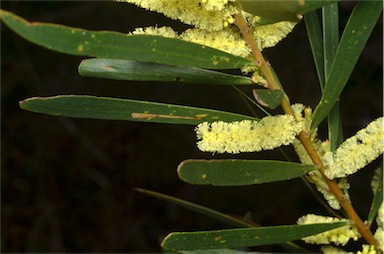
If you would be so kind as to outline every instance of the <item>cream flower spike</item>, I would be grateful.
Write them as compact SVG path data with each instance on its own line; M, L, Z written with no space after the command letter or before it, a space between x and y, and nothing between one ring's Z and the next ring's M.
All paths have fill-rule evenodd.
M221 50L223 51L237 56L246 57L250 54L251 50L243 39L240 33L236 32L229 28L224 28L223 30L210 32L210 31L193 28L185 31L179 37L184 40L200 44Z
M162 13L166 16L173 19L177 19L184 23L198 27L198 28L210 31L217 31L222 29L227 26L232 19L233 14L237 13L236 8L227 3L235 0L184 0L119 0L117 1L132 3L146 9Z
M331 230L318 234L312 236L306 237L302 239L307 243L314 244L328 244L333 243L337 245L346 245L350 239L358 240L359 233L357 229L351 225L347 225L342 227ZM322 223L326 223L346 221L345 219L340 219L332 217L321 216L312 214L308 214L299 218L297 223L301 225L306 224Z
M329 205L331 207L336 210L342 209L341 208L340 204L333 193L329 189L328 185L323 177L319 171L315 170L309 173L310 181L315 184L316 188L323 196ZM294 114L296 119L301 123L304 130L309 131L311 123L311 114L312 112L310 108L298 103L291 105ZM329 151L329 142L327 141L323 142L317 138L317 130L315 130L310 134L311 141L317 153L322 156ZM296 139L293 143L294 148L300 160L304 164L314 164L303 146L300 141ZM345 192L350 187L346 179L344 179L338 183L339 187Z
M296 23L293 22L283 21L271 24L265 25L258 25L259 20L260 22L260 17L255 16L253 19L253 24L255 28L254 31L254 37L255 37L258 44L258 47L261 49L275 46L276 44L284 38L292 31L296 24Z
M346 140L338 147L334 153L328 152L323 156L324 161L327 166L325 173L330 179L345 177L345 176L350 175L356 172L367 165L378 157L384 153L384 117L380 117L371 123L365 128L357 132L356 135Z
M210 152L225 153L255 152L263 150L270 150L285 145L290 145L301 130L301 124L296 122L293 116L287 115L279 115L277 116L269 116L265 117L259 121L244 120L239 122L237 121L229 123L220 121L211 123L205 122L199 124L196 128L196 132L198 140L197 145L201 151Z
M161 27L157 27L151 26L149 27L141 28L137 28L132 32L128 34L131 35L153 35L165 37L170 38L177 38L178 36L177 32L175 31L170 27L165 26Z

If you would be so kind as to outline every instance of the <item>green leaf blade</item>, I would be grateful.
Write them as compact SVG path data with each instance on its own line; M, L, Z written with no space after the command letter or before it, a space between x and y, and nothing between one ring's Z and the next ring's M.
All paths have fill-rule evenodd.
M370 226L377 215L379 209L382 204L383 200L383 169L380 168L379 171L378 181L378 185L376 189L374 190L374 194L370 209L368 217L368 223Z
M278 106L279 106L281 102L284 95L284 92L281 90L258 89L257 89L253 89L253 94L257 102L261 105L268 108L274 109Z
M81 76L103 78L121 80L159 81L176 82L180 82L200 84L229 85L250 85L254 84L251 78L243 76L228 74L199 68L189 67L191 68L174 66L162 64L116 59L94 58L96 59L86 59L81 62L78 69Z
M196 125L202 122L225 121L237 121L245 119L258 120L250 116L209 109L152 102L124 99L79 95L60 95L62 96L44 97L35 97L20 102L20 107L27 110L34 112L57 116L62 116L80 118L86 118L112 120L123 120L145 122L180 124Z
M276 0L272 1L258 0L241 0L240 2L243 10L254 15L264 18L272 20L275 22L284 21L290 21L295 22L299 21L298 15L300 4L300 0Z
M324 63L323 42L321 27L318 16L316 12L308 12L304 17L306 29L312 52L318 77L321 90L323 90L325 85Z
M330 223L299 225L275 226L268 227L248 228L231 229L207 231L189 232L181 232L171 233L167 236L166 236L161 245L165 250L170 251L208 250L211 249L236 248L242 248L246 247L268 245L286 242L296 240L346 225L346 222L338 222L334 223Z
M350 17L344 31L335 55L326 83L327 84L323 92L323 95L312 116L311 130L315 129L324 119L331 110L338 99L347 82L372 31L382 11L383 6L381 1L362 1L357 4Z
M193 184L200 184L204 185L209 184L216 186L238 186L265 183L293 179L304 175L315 169L313 165L307 165L296 163L280 161L257 160L186 160L178 165L178 176L184 181Z
M217 211L206 207L177 198L170 196L157 192L144 189L137 188L136 190L142 193L156 198L161 199L188 209L195 212L205 215L218 221L220 221L233 227L251 227L255 225L245 221Z
M303 1L299 0L276 0L272 1L260 0L241 0L240 2L243 8L243 10L252 14L256 15L270 21L266 23L273 23L283 21L299 22L300 16L337 1L338 0L307 0Z
M332 3L338 2L340 0L305 0L304 3L305 4L301 6L299 12L301 14L306 14L312 12L317 9L328 5Z
M121 33L109 31L92 31L60 25L45 23L30 22L8 11L1 10L0 13L1 20L9 27L28 41L55 51L68 54L94 57L118 59L133 60L147 62L153 62L186 67L196 67L212 69L233 69L252 64L251 61L213 48L175 38L167 38L159 36L145 35L129 35Z

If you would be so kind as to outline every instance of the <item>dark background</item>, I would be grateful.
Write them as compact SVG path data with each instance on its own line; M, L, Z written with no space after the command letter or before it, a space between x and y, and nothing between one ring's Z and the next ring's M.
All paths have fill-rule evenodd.
M166 234L173 231L218 229L229 227L212 219L133 191L134 187L146 188L171 195L237 216L244 216L249 212L255 222L265 225L294 224L299 216L309 213L326 214L300 179L283 182L243 187L227 187L193 186L182 182L176 176L176 167L182 160L192 158L227 158L284 159L279 150L233 156L202 153L196 148L194 126L188 126L80 119L47 116L20 110L18 101L34 96L49 96L61 94L85 94L144 100L212 108L247 114L251 113L237 92L231 87L175 83L171 84L104 80L79 77L77 67L82 58L50 51L25 41L2 24L1 31L1 142L2 146L1 175L1 252L160 252L159 243ZM180 30L187 27L157 14L146 12L130 4L110 2L31 2L1 2L3 8L32 21L44 21L95 30L109 30L128 32L139 26L158 25L171 25ZM381 18L340 100L345 137L349 137L372 120L382 115L382 23ZM300 23L288 37L274 48L264 51L277 73L292 101L315 107L320 97L319 88L304 23ZM377 162L353 176L351 194L358 211L366 218L371 198L369 182ZM340 26L344 25L353 3L343 1ZM280 251L280 247L263 247L256 250ZM293 160L298 161L289 146L285 150ZM241 88L251 97L251 89Z

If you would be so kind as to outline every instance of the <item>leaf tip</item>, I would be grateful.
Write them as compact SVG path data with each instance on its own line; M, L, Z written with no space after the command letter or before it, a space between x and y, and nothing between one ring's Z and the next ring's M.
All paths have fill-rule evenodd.
M180 179L182 179L181 174L182 174L182 170L185 164L191 161L191 159L186 159L188 160L185 160L179 163L179 165L177 167L177 173Z

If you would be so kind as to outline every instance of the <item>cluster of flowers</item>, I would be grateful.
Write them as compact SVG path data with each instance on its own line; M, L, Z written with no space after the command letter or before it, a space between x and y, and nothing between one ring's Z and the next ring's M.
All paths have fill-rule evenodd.
M294 140L296 135L300 133L301 129L300 123L296 122L294 116L284 115L280 115L276 116L269 116L265 117L259 121L244 120L239 122L237 121L229 123L220 121L211 123L203 122L196 127L197 138L201 141L197 141L197 145L200 150L208 152L227 153L254 152L265 150L270 150L281 146L282 145L290 145Z
M353 254L352 252L348 252L334 246L330 245L331 244L339 245L344 246L352 239L356 241L360 237L358 232L356 228L345 219L341 219L330 217L316 215L312 214L308 214L299 218L297 222L299 224L330 223L335 222L339 222L344 221L348 223L344 226L318 234L311 236L303 238L304 241L311 244L326 244L321 249L323 253L330 254ZM378 241L380 246L384 246L384 233L383 229L384 211L384 207L382 204L379 209L378 214L376 220L378 227L374 235L374 236ZM364 244L362 246L362 250L357 252L357 254L374 254L378 253L374 246Z
M239 10L231 4L237 0L190 0L186 1L174 0L117 0L124 2L132 3L149 10L159 12L172 19L177 19L186 24L195 26L179 34L170 27L154 27L138 28L130 34L141 34L156 35L165 37L176 38L200 44L218 49L237 56L246 57L251 53L250 49L241 35L240 31L232 25L234 21L233 17ZM290 32L294 27L296 23L290 22L281 22L265 24L265 20L259 17L243 12L247 18L254 28L254 34L260 48L273 47Z
M300 142L295 137L302 131L308 133L318 155L322 158L326 168L325 173L329 179L341 178L338 184L347 196L348 183L345 177L358 171L384 153L384 117L379 118L372 122L354 136L346 140L334 151L330 151L328 141L323 142L317 138L317 130L310 131L311 119L311 109L295 103L292 107L295 116L286 115L268 116L258 121L245 120L227 123L221 121L209 123L205 121L196 127L197 145L200 150L208 152L227 153L254 152L273 149L283 145L293 144L301 162L305 164L314 164ZM118 0L124 2L132 3L149 10L161 13L170 18L179 20L195 27L179 33L169 27L154 27L138 28L129 35L154 35L172 38L176 38L215 48L240 57L248 57L251 51L241 35L240 31L234 26L234 15L241 11L236 6L238 0ZM266 20L242 11L241 13L253 28L254 37L260 49L274 46L292 30L295 24L291 22L265 23ZM344 245L351 239L357 240L359 236L356 229L348 223L346 226L316 235L304 238L307 243ZM333 209L340 209L340 205L333 194L328 190L328 186L319 171L315 170L309 173L309 177ZM297 224L326 223L340 221L336 218L326 217L309 214L300 218ZM384 238L383 223L383 206L380 207L377 219L378 228L375 235L382 247ZM255 66L248 66L243 68L243 72L254 71L254 82L262 84L266 82ZM375 253L373 246L364 245L359 254L368 254ZM343 251L331 246L327 246L322 248L325 253L343 253Z

